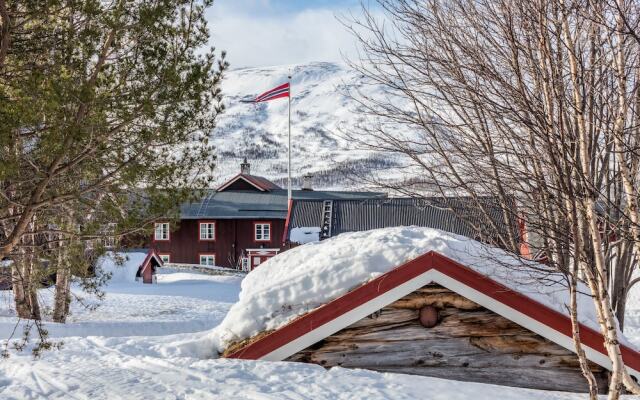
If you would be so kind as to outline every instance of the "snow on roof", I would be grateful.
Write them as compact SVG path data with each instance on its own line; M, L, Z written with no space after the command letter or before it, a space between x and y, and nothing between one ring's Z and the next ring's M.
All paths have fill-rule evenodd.
M200 347L208 348L209 353L201 356L212 356L211 351L223 352L228 345L254 336L259 333L281 327L292 320L413 259L430 251L435 251L460 263L483 275L552 309L565 315L569 297L563 278L544 265L521 259L500 249L494 248L468 238L429 228L415 227L395 227L361 232L346 233L322 242L310 243L297 247L272 258L247 275L242 283L238 302L234 304L221 324L197 343L179 345L177 350L190 352ZM585 286L581 286L578 298L579 321L598 332L599 328L593 302Z
M312 242L316 242L320 240L321 227L296 227L291 229L289 239L292 243L304 244Z

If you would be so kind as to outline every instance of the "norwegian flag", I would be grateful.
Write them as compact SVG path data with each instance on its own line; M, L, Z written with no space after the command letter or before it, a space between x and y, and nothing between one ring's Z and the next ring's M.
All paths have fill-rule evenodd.
M288 82L283 84L261 94L254 99L242 100L242 102L251 103L255 103L267 101L290 96L290 85Z

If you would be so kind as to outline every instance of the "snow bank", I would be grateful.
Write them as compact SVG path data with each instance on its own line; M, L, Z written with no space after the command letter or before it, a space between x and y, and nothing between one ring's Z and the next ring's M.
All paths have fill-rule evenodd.
M561 275L554 274L546 266L521 259L502 250L493 248L468 238L429 228L411 227L396 227L343 234L325 241L300 246L272 258L247 275L242 283L238 303L234 304L221 324L202 339L178 344L167 352L171 353L196 355L202 357L216 356L215 352L221 353L230 343L251 337L262 331L278 328L295 318L328 302L410 260L432 250L436 251L469 267L562 313L566 313L565 305L570 300ZM578 300L579 317L582 323L599 331L593 302L589 296L582 294ZM582 287L581 291L588 294L588 288Z
M319 240L321 228L317 227L296 227L291 229L290 236L290 241L295 243L304 244L314 242L318 242Z
M63 351L49 351L35 360L28 350L18 354L12 354L10 361L0 363L0 398L7 400L38 399L90 399L94 400L125 399L272 400L416 400L585 400L585 394L534 390L418 376L386 373L337 367L326 370L321 366L312 364L221 359L213 360L195 360L191 358L165 358L155 352L155 347L175 338L170 336L158 337L141 336L125 338L66 338ZM633 396L623 396L623 400L633 400Z
M136 273L139 267L145 259L148 253L140 251L141 252L109 252L99 258L96 265L103 271L106 272L111 273L110 283L130 283L135 282Z

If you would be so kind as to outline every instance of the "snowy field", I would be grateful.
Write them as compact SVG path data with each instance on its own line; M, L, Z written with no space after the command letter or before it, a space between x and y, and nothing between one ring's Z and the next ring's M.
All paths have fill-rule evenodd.
M159 275L158 285L145 285L117 280L108 286L105 300L97 310L89 311L75 304L68 325L46 324L53 336L64 342L63 350L46 352L41 359L34 360L27 350L0 361L0 399L312 399L472 399L476 400L517 399L583 399L585 395L554 392L546 392L412 376L335 368L327 371L319 366L293 363L206 359L170 356L168 351L173 343L201 337L209 329L219 324L233 303L237 301L241 277L212 276L181 272ZM628 320L628 337L635 345L640 345L640 292L635 290ZM10 315L10 297L4 293L0 307L0 327L3 337L16 323ZM41 291L43 300L52 295L47 291Z

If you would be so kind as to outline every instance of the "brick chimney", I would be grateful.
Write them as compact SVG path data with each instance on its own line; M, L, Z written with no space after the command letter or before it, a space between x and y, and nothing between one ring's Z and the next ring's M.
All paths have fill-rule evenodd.
M250 175L250 163L248 163L246 156L243 161L240 165L241 173L242 174Z
M309 174L304 174L302 180L302 190L311 191L313 190L312 185L312 181L313 175Z

